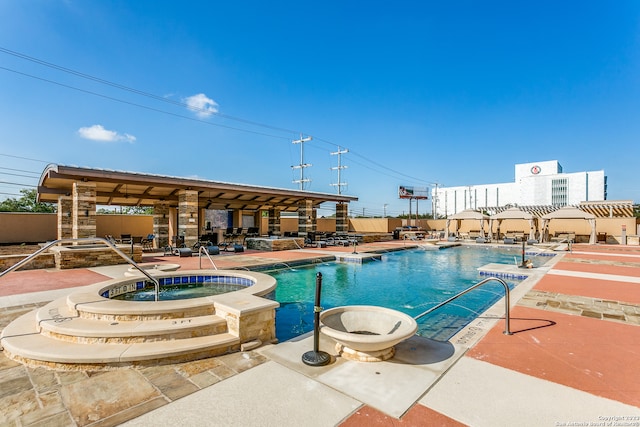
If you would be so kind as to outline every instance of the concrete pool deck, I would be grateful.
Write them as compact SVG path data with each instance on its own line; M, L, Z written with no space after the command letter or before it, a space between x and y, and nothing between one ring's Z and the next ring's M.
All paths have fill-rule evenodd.
M396 357L385 362L371 363L352 362L337 357L326 367L309 367L300 362L303 353L313 348L312 336L307 335L294 340L253 350L194 362L148 368L98 372L58 372L27 368L0 356L0 425L126 425L137 426L178 425L298 426L416 426L431 425L508 426L608 425L635 425L640 422L640 272L640 247L576 244L571 252L554 258L551 265L520 284L512 294L511 329L514 335L504 335L504 306L499 303L446 343L414 337L398 346ZM102 281L123 273L121 266L69 271L18 271L0 279L0 328L15 316L68 291L70 287ZM335 252L350 253L354 248L333 247L276 252L251 252L213 257L219 269L281 262L291 264L303 259L328 257ZM198 269L198 258L146 257L145 262L180 263L183 269ZM410 245L399 241L359 245L357 251L389 250ZM335 356L333 344L322 336L319 348Z

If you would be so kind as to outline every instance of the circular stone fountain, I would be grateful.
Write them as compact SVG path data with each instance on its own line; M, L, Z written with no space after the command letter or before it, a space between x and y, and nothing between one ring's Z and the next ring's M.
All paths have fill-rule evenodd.
M342 306L323 311L320 315L320 332L336 340L336 351L344 358L357 361L370 362L384 361L394 356L396 344L414 335L417 330L417 323L413 318L401 312L383 307L373 306Z

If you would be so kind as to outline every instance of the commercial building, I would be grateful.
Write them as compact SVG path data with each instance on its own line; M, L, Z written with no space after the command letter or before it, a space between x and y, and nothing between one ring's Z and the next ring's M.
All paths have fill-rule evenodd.
M607 178L603 170L583 172L564 173L562 167L557 160L518 164L515 165L515 179L513 183L482 184L452 187L437 187L432 190L433 211L439 217L445 217L468 209L483 210L492 213L503 210L506 205L529 206L549 206L558 207L570 205L578 205L583 202L607 200Z

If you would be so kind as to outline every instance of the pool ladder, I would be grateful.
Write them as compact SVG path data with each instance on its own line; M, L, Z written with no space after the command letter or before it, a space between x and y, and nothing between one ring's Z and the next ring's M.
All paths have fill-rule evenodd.
M510 328L510 289L505 281L496 277L489 277L475 284L463 291L442 302L420 314L414 317L415 321L436 310L469 292L491 281L497 281L503 285L505 292L505 326L504 335L512 335Z
M96 237L94 238L69 238L59 239L48 243L32 254L0 273L0 278L10 272L15 270L26 264L39 255L47 250L54 245L62 243L76 243L80 242L87 243L91 243L100 242L105 244L112 249L128 263L148 278L155 285L155 301L159 301L159 290L160 286L158 280L153 277L136 263L132 258L128 256L114 245L111 241L103 238Z
M199 255L198 253L199 259L199 268L202 269L202 254L204 254L209 260L213 266L215 270L219 270L218 269L216 265L210 255L206 247L204 245L199 247Z

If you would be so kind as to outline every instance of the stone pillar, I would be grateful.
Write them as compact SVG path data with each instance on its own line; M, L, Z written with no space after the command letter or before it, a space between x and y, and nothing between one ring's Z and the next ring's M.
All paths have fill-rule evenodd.
M348 204L342 203L337 203L336 206L336 233L348 233Z
M72 238L87 238L96 237L96 184L93 182L86 182L78 181L73 183L72 198L73 198L72 233Z
M190 247L197 243L199 235L198 222L198 192L191 190L180 190L178 193L178 236L184 236L184 244L188 247Z
M281 236L280 221L280 209L274 208L269 209L268 226L268 235Z
M73 202L71 196L58 196L57 221L57 239L63 239L72 238L73 221L72 217L73 213Z
M170 242L169 237L169 222L170 218L169 211L170 213L168 202L155 202L153 208L154 209L153 216L153 232L155 236L155 243L158 248L163 248L168 246Z
M307 236L311 232L315 232L315 213L313 207L313 200L308 199L299 202L298 213L298 234L302 236Z

